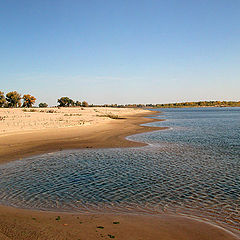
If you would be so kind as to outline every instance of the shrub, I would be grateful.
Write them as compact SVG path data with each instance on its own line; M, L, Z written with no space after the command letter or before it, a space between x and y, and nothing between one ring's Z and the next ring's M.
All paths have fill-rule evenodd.
M117 116L119 115L110 114L107 114L103 115L96 115L99 117L107 117L113 119L124 119L124 118Z
M85 101L83 101L82 104L83 107L88 107L90 105Z
M39 108L44 108L48 107L48 104L46 103L39 103Z

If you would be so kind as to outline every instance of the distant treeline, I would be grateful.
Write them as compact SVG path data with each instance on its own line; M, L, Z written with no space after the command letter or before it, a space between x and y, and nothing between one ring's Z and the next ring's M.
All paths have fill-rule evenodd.
M240 107L240 101L201 101L197 102L188 102L178 103L158 104L128 104L122 105L114 104L94 105L89 105L89 107L102 107L127 108L172 108L191 107Z
M187 102L177 103L159 104L148 104L144 105L147 107L160 108L173 108L190 107L240 107L240 101L201 101L197 102Z
M105 107L124 108L172 108L191 107L240 107L240 101L201 101L197 102L188 102L178 103L158 104L128 104L122 105L114 104L94 105L89 105L89 107Z

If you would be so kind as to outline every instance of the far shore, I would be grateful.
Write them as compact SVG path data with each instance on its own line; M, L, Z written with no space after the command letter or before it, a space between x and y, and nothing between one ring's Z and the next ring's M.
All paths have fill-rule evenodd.
M26 210L0 205L0 239L3 240L75 240L114 239L121 240L170 240L235 240L240 238L231 232L219 226L197 219L185 216L165 214L156 215L110 214L69 213ZM134 147L146 145L143 143L127 141L126 136L150 131L166 129L167 128L156 128L140 125L142 124L161 120L148 118L149 115L154 115L154 111L142 110L119 109L114 114L112 109L99 109L101 108L89 109L87 108L83 110L76 110L80 113L72 112L65 113L71 109L62 109L62 113L59 111L55 116L51 115L56 113L38 112L19 112L21 118L15 117L16 121L27 118L29 122L19 122L19 125L12 123L10 118L5 117L6 125L13 127L0 133L0 164L15 160L20 160L25 157L69 149L94 148ZM58 117L67 124L66 125L56 126ZM90 122L87 124L79 124L80 120L85 123ZM33 118L36 124L32 124L31 118ZM15 113L11 112L12 116L18 116ZM42 127L48 124L52 127ZM109 116L118 116L116 119ZM57 114L62 114L61 118Z

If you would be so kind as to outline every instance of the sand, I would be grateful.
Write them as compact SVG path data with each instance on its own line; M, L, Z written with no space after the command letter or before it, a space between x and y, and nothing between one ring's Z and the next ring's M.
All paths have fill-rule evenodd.
M16 135L16 133L23 132L31 132L36 130L51 129L67 128L72 127L82 127L104 123L111 122L111 116L116 116L124 118L126 116L132 115L133 116L139 113L148 113L148 110L137 109L133 108L107 108L101 107L95 108L72 107L68 108L30 108L26 109L20 108L16 109L6 108L0 108L0 136L12 134Z
M132 147L135 146L142 146L146 144L138 143L128 141L124 138L129 135L147 131L152 131L154 128L140 126L141 123L156 121L155 119L146 119L142 117L148 115L152 111L137 109L126 109L122 108L118 109L106 108L84 108L84 111L80 108L66 108L56 109L51 109L59 113L47 113L48 109L44 109L45 112L28 112L23 112L22 109L0 109L0 116L7 116L8 111L10 115L0 122L0 163L20 159L24 157L67 149L88 148ZM67 114L72 116L65 116L68 119L68 126L63 126L61 121L57 120L65 117L63 116ZM118 115L120 119L113 119L103 116L109 114ZM76 112L81 112L81 116L75 116ZM85 121L86 124L77 125L81 121ZM38 121L38 125L32 124ZM164 128L155 128L158 129Z
M33 155L62 150L66 149L120 147L143 146L143 143L130 142L125 139L127 135L154 130L154 128L140 126L141 123L155 121L157 120L142 117L153 113L147 110L135 109L90 108L55 108L53 109L33 109L37 111L22 112L22 109L0 109L0 153L0 163L4 163L10 161ZM3 206L0 206L0 239L22 240L49 239L57 240L74 239L88 240L99 239L120 239L124 240L139 239L190 240L208 240L213 239L222 240L239 239L236 235L218 226L195 219L183 216L162 214L158 215L94 214L88 214L84 213L80 214L60 213L26 210ZM105 115L117 115L124 119L111 119Z
M6 239L27 240L39 239L44 240L63 240L67 239L76 240L80 239L83 240L108 239L137 240L220 240L228 240L239 239L230 233L218 227L192 219L179 216L167 215L154 216L144 215L92 214L68 214L23 210L17 210L13 208L0 207L0 236L6 236Z

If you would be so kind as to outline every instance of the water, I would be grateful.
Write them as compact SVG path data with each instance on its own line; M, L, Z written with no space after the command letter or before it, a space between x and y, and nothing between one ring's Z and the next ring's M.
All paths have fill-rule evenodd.
M0 166L0 203L16 207L58 211L101 212L130 212L149 213L174 212L203 217L216 222L224 224L232 228L240 229L240 108L188 108L186 109L163 109L157 118L167 120L146 124L152 126L169 126L168 130L157 131L131 136L127 139L149 143L146 147L137 148L93 149L66 151L32 157L24 160L12 162Z

